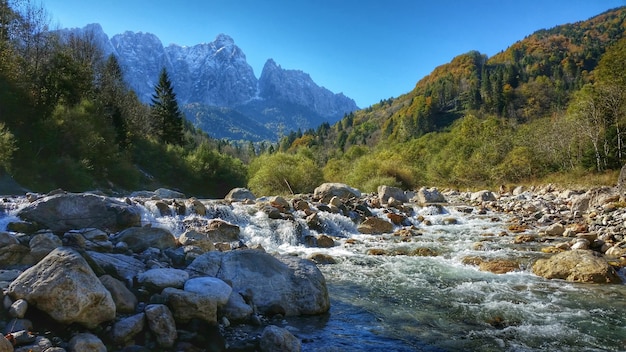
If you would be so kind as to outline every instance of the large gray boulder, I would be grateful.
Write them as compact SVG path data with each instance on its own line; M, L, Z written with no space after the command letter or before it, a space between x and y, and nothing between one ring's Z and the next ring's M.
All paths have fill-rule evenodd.
M56 249L34 266L23 272L9 287L8 292L13 300L24 299L49 315L58 322L65 324L78 323L93 329L101 323L115 319L116 310L115 304L109 292L102 284L82 256L72 248L61 247Z
M556 254L547 259L540 259L535 262L532 267L532 272L545 278L552 279L561 279L572 282L593 283L622 283L621 279L615 271L602 256L595 253L589 250L572 250Z
M167 288L162 291L162 294L165 298L176 322L187 323L192 319L199 319L213 325L217 325L217 311L218 301L209 296L199 293L182 290L174 288Z
M165 229L154 227L131 227L120 232L113 237L113 240L117 242L125 242L128 246L129 249L135 252L141 252L151 247L161 249L173 248L176 247L176 238L171 232Z
M262 352L301 352L301 341L293 335L289 330L273 325L269 325L264 329L260 339L260 348Z
M37 223L44 228L50 229L54 232L62 232L75 229L94 228L114 232L132 226L139 226L141 222L140 211L138 207L110 198L91 194L60 193L55 195L44 197L32 203L18 212L17 216L24 220Z
M417 193L416 197L419 204L425 205L433 203L445 203L446 200L442 193L436 188L428 188L422 187Z
M230 283L234 292L243 293L254 296L249 297L261 312L266 312L281 306L287 316L292 316L306 314L319 314L328 311L330 304L325 279L317 267L313 262L295 257L285 256L275 257L260 250L238 250L227 252L209 252L195 259L187 268L191 275L215 276L224 281Z
M167 348L171 348L178 337L175 321L172 313L167 306L160 304L152 304L147 306L146 307L144 313L150 329L153 332L157 339L157 343L162 347Z
M226 202L227 201L234 202L253 201L256 199L255 195L249 190L245 188L235 188L230 191L225 197Z
M324 183L316 188L314 191L314 198L326 203L335 196L343 200L346 200L355 197L361 197L361 193L360 191L345 184L339 183Z
M403 203L408 202L408 198L403 190L397 187L388 186L384 185L378 186L378 196L382 204L387 204L389 199L392 198Z

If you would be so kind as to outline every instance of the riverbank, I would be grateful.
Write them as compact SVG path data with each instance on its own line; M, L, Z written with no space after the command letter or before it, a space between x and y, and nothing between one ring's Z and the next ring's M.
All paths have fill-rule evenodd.
M465 273L482 272L491 280L516 274L577 282L622 284L625 247L623 230L626 213L616 189L560 190L551 187L473 192L439 191L433 188L410 192L383 186L377 194L364 194L344 185L323 185L314 194L285 199L281 197L257 198L245 190L235 190L224 200L196 200L172 191L143 192L121 199L85 194L58 193L5 199L7 231L3 235L0 257L5 277L5 332L10 337L25 329L38 333L18 342L16 348L30 349L36 344L71 350L74 343L92 343L112 351L162 348L176 350L316 350L316 346L328 349L334 344L296 328L311 315L326 317L332 300L344 297L346 271L366 275L374 267L406 262L412 267L450 265ZM473 322L485 329L501 330L524 324L503 314L493 314ZM558 272L542 269L542 259L549 267L560 267ZM68 265L79 269L69 272L61 269ZM331 281L330 299L326 286L329 276ZM400 286L410 284L412 272ZM570 264L569 254L575 254L575 265ZM415 342L423 348L432 342ZM362 292L373 291L372 287L359 288ZM581 269L581 262L592 263ZM558 266L548 261L556 258ZM336 336L338 344L346 343Z

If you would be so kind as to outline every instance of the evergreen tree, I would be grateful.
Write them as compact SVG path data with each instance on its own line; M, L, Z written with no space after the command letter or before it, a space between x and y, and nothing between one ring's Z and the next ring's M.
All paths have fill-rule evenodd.
M167 72L164 67L160 74L158 83L155 87L155 91L152 97L151 112L152 120L155 125L155 130L162 142L178 145L183 145L183 115L179 108L173 88Z

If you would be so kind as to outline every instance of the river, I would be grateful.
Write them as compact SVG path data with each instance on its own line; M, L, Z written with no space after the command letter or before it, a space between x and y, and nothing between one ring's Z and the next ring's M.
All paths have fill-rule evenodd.
M323 253L335 259L337 264L318 265L326 279L331 301L330 312L321 316L288 318L279 323L303 341L303 351L622 351L626 350L626 285L606 285L578 284L540 278L530 272L531 263L543 254L537 249L542 245L513 245L513 235L507 233L507 214L467 212L468 206L419 207L415 204L408 220L413 226L415 235L403 237L391 234L373 235L360 234L349 216L319 212L324 233L336 240L333 248L305 247L305 237L319 234L308 228L303 211L294 212L295 220L273 220L255 206L206 200L207 218L219 218L240 226L242 240L248 245L260 244L269 252L307 257L315 253ZM166 228L178 236L184 231L183 222L199 215L160 217L158 209L145 208L142 222ZM466 258L515 259L520 263L520 270L502 274L481 271ZM373 209L374 215L384 218L383 209ZM402 255L419 250L428 256ZM0 225L11 220L10 216L0 221Z

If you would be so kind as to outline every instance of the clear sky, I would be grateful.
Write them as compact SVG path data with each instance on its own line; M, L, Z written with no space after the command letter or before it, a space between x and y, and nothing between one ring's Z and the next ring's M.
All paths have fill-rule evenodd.
M610 9L626 5L626 0L324 0L50 0L41 0L42 5L48 12L52 24L63 28L82 27L91 23L100 23L109 37L128 31L153 33L158 36L166 47L170 43L189 46L213 41L220 32L229 35L243 51L258 78L266 60L272 58L285 69L297 69L308 73L316 83L337 93L342 92L355 100L360 107L366 107L384 99L409 92L418 80L457 55L473 50L492 56L537 30L587 19Z

